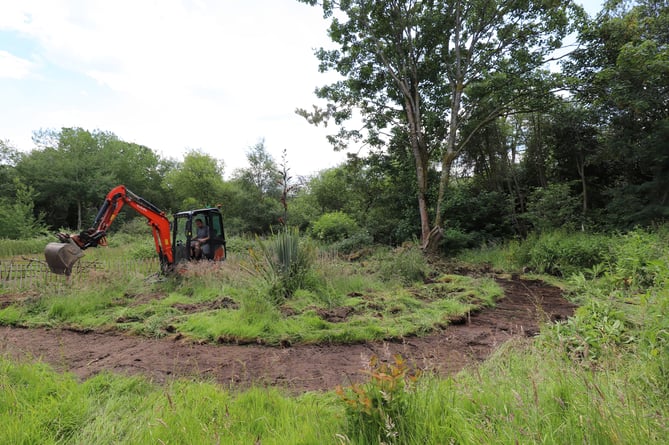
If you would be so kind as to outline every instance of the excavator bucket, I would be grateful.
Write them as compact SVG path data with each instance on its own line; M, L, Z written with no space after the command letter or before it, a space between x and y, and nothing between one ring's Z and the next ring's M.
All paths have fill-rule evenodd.
M69 276L75 263L84 255L82 249L72 242L68 243L59 243L53 242L48 244L45 249L45 255L46 261L50 269L53 273Z

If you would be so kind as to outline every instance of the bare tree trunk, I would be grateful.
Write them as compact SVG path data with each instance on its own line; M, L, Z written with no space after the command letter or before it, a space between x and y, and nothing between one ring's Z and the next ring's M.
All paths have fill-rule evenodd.
M582 201L582 218L581 227L582 231L585 231L584 221L587 213L588 208L587 191L587 187L585 173L585 169L584 160L581 158L577 160L577 168L581 181L583 198Z
M82 204L81 200L77 200L77 230L80 231L82 230Z
M449 131L446 148L442 156L441 171L434 226L431 237L424 245L427 250L432 250L436 248L438 243L443 235L443 228L441 227L443 222L442 205L450 177L450 172L452 164L457 156L456 144L457 140L457 133L459 122L458 118L460 110L464 84L463 57L460 45L460 36L462 27L461 6L459 1L455 8L455 26L453 34L454 40L453 44L455 56L455 68L453 73L451 73L451 84L453 88L453 94L450 112L450 120Z
M420 117L420 112L418 108L418 97L414 97L412 101L408 96L405 102L409 126L411 144L416 166L416 175L418 187L418 200L419 212L421 223L421 243L425 243L429 239L430 229L427 195L428 187L428 156L427 148L423 139Z
M450 177L450 172L453 162L457 156L456 145L457 128L458 124L457 114L459 114L461 97L462 92L457 90L461 89L461 85L457 85L453 98L451 109L451 119L446 149L442 157L440 181L437 202L437 208L434 226L441 226L443 220L442 209L442 203L445 197L446 191Z

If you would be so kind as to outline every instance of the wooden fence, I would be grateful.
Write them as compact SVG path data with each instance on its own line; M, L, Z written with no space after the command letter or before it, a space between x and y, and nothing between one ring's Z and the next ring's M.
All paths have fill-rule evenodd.
M45 261L32 258L22 257L9 259L0 259L0 292L29 290L55 286L68 285L86 280L97 273L109 273L121 276L135 275L139 274L148 276L161 270L158 258L137 260L105 260L87 261L83 259L76 263L70 277L55 274L50 271Z

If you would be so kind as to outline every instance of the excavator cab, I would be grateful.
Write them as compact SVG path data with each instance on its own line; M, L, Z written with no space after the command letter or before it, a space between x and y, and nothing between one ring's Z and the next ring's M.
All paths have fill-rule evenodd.
M202 209L179 212L175 214L172 226L174 253L174 260L175 264L185 261L204 259L215 261L223 261L226 257L226 242L222 214L218 208L206 208ZM209 239L205 244L201 246L201 258L194 258L190 243L197 237L197 229L195 221L199 219L202 221L204 226L208 227L209 233Z

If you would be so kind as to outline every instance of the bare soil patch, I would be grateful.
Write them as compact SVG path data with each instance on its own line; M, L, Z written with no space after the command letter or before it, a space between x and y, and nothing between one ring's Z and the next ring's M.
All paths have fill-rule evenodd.
M328 309L318 308L316 311L317 313L323 320L334 323L344 322L347 318L347 317L355 312L355 310L353 307L345 306Z
M501 344L510 339L536 335L541 321L563 319L572 316L575 306L563 298L559 289L538 281L499 279L499 284L505 289L505 297L499 300L495 307L475 313L426 337L414 337L397 340L349 345L299 345L283 348L254 345L224 345L196 344L177 335L163 339L151 339L114 332L75 332L59 329L29 329L0 327L0 352L19 358L40 359L53 365L58 369L71 371L81 378L86 378L103 371L146 375L159 383L174 377L186 377L211 379L232 388L245 387L253 384L282 386L294 391L329 390L340 384L347 384L362 379L361 371L368 363L372 355L388 360L395 354L401 354L418 368L446 375L483 361ZM345 314L328 314L336 318Z
M225 309L239 309L239 304L229 297L222 297L211 301L196 303L176 303L171 306L177 309L184 313L190 313L201 312L210 310Z
M0 294L0 309L3 309L15 303L19 303L29 299L38 297L38 293L34 291L24 291L26 292L8 293L4 294Z

